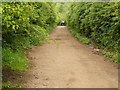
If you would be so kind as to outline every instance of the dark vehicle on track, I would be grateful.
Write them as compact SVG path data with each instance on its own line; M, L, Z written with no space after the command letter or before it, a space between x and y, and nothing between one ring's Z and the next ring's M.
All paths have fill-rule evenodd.
M66 23L63 19L60 23L61 26L65 26L66 24Z

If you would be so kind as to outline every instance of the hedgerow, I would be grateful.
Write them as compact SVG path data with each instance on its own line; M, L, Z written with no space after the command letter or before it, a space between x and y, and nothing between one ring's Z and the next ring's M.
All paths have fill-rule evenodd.
M74 3L70 5L72 6L70 7L67 21L68 25L71 29L71 31L75 33L80 35L81 36L87 36L85 37L92 39L90 40L98 45L98 47L100 47L106 49L115 53L115 54L119 52L120 50L120 46L119 48L118 44L120 41L120 35L119 31L120 25L120 16L119 12L120 8L120 2L90 2L84 3L86 2L82 2L78 3ZM116 61L118 62L118 58Z
M48 34L56 24L56 15L54 11L54 3L47 2L49 3L43 2L45 3L41 2L5 2L3 3L2 4L2 35L3 41L2 39L3 49L3 57L2 55L3 61L3 68L5 67L9 68L13 70L20 71L24 71L26 70L28 66L28 62L26 56L26 54L24 50L31 47L33 45L37 45L41 43L48 38Z

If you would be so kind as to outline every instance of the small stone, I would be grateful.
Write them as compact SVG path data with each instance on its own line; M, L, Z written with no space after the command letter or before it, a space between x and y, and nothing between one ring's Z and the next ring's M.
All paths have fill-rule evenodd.
M43 86L47 86L47 84L45 83L43 83Z
M35 79L38 79L37 75L36 77L35 75Z
M49 80L49 78L45 78L45 80Z
M94 51L99 52L101 50L99 49L94 49Z

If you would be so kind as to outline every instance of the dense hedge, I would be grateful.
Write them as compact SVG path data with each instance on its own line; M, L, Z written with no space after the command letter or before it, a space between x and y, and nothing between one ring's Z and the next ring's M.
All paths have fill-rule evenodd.
M71 8L69 9L68 20L68 26L71 27L72 32L76 33L77 34L85 36L89 38L95 43L99 46L115 52L118 52L120 48L119 48L118 44L120 41L120 35L119 31L120 25L120 16L119 12L120 8L120 2L92 2L84 3L86 2L81 2L79 3L75 3L71 4Z
M48 34L56 24L56 15L54 11L54 3L50 3L34 2L4 2L6 3L2 3L2 27L3 45L3 67L8 67L12 69L13 70L25 70L27 67L27 59L25 54L24 49L26 49L32 45L36 45L40 43L44 40L48 38Z

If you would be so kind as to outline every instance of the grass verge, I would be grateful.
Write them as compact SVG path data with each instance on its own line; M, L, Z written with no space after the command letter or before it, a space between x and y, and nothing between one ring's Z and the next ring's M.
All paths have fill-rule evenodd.
M74 35L81 43L89 45L91 42L92 41L88 38L82 35L81 35L78 33L72 30L69 31L73 34L71 35Z
M7 90L9 88L20 88L22 87L18 84L14 84L9 81L4 83L3 82L2 88L5 90Z
M103 55L105 57L113 60L113 62L118 63L120 63L120 53L111 51L106 50L108 49L103 49L103 51L101 52ZM82 43L87 45L91 44L95 44L94 45L96 48L96 44L92 42L92 40L76 32L72 30L69 31L73 34L71 35L73 35ZM97 45L97 47L98 47L98 46ZM99 47L100 47L100 46L99 45Z

